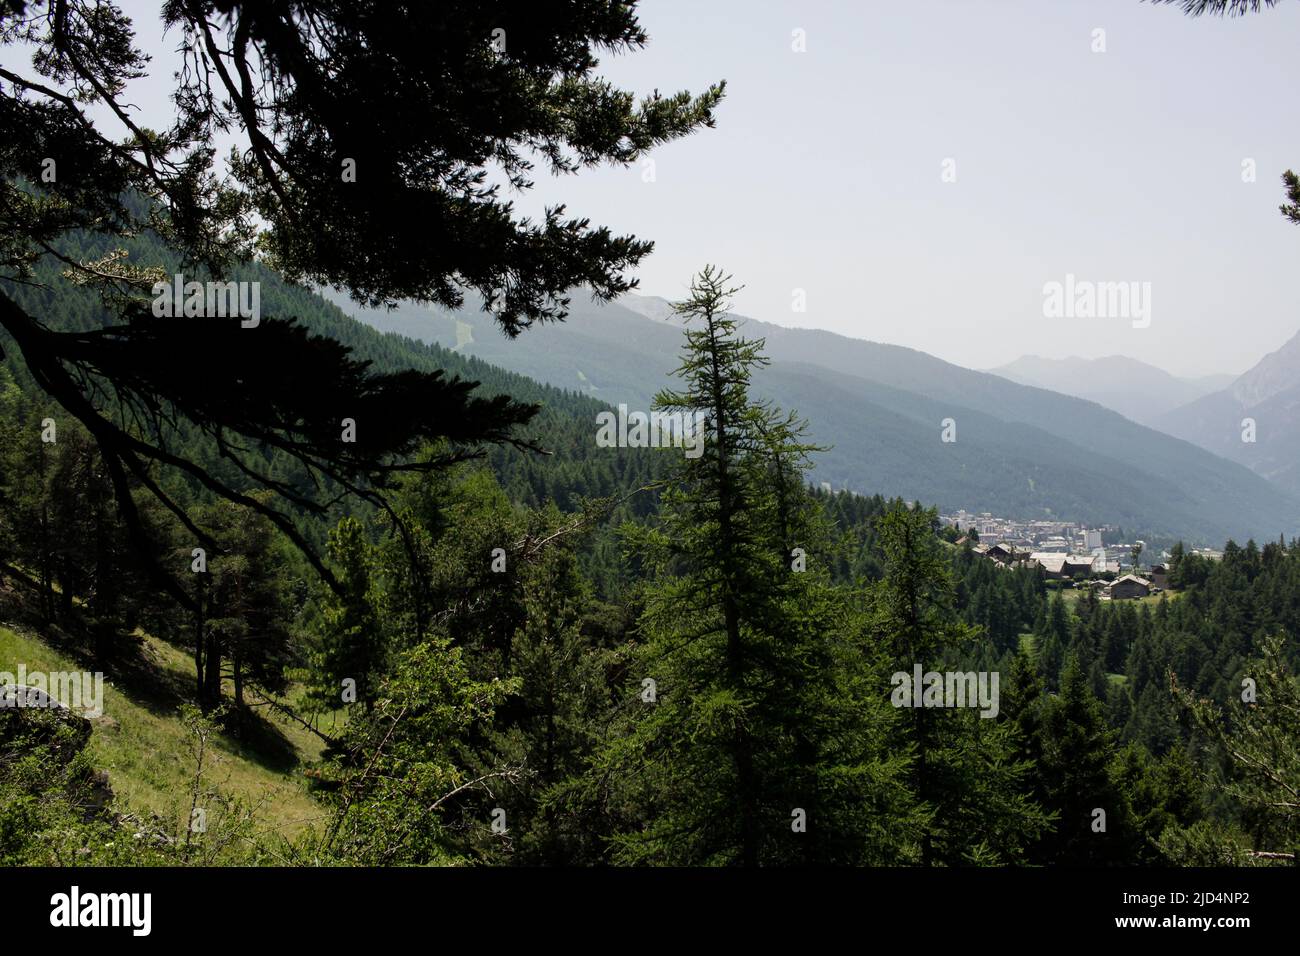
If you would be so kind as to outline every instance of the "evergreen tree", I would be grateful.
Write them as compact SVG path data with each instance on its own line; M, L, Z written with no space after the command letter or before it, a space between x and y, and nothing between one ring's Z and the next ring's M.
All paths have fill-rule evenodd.
M1180 689L1180 700L1212 743L1223 762L1215 780L1237 809L1236 820L1248 841L1250 859L1257 862L1300 862L1300 707L1300 685L1287 658L1287 641L1279 634L1262 640L1258 655L1249 662L1240 689L1226 708ZM1217 862L1231 839L1215 833L1209 849L1202 847L1201 855ZM1203 857L1189 862L1207 863Z
M242 717L247 715L244 688L249 680L269 691L281 692L286 684L285 669L293 660L291 586L288 561L271 522L257 512L221 501L206 514L206 524L222 549L210 556L203 597L207 641L201 699L209 709L219 704L224 662L228 660L235 706Z
M1129 862L1134 840L1127 797L1111 776L1112 764L1117 755L1116 733L1107 727L1100 702L1096 699L1076 655L1070 654L1061 673L1059 694L1041 699L1038 717L1037 768L1033 784L1043 805L1058 815L1057 823L1035 846L1032 858L1035 862L1065 865L1090 865Z
M562 543L549 546L522 569L523 622L512 639L512 676L518 683L519 692L506 700L498 710L490 763L523 766L527 772L518 784L507 788L508 803L514 823L513 860L518 863L556 865L599 862L603 855L601 817L592 812L567 812L562 800L563 784L583 769L608 726L612 702L606 674L620 662L618 652L602 646L583 618L592 601L590 589L579 573L572 539ZM534 516L536 536L543 537L556 531L562 517L554 511Z
M913 704L910 714L896 725L894 748L915 754L908 780L927 821L916 853L924 865L972 863L981 864L1021 862L1027 846L1046 825L1045 813L1028 797L1031 764L1014 756L1020 745L1014 724L1006 719L984 719L972 708L929 708ZM886 564L886 577L874 588L872 630L888 651L896 672L910 679L917 664L925 671L944 671L972 649L979 633L961 622L952 604L952 578L936 534L937 512L896 502L878 519L878 532Z
M1049 686L1055 686L1057 677L1062 671L1072 640L1068 611L1061 593L1057 589L1045 603L1046 613L1035 630L1035 640L1040 671L1049 681Z
M585 0L543 17L496 0L407 5L400 14L377 3L272 4L199 0L162 4L160 24L178 36L184 64L173 73L174 123L143 130L124 98L130 81L148 75L150 58L136 46L133 20L114 5L34 2L0 5L0 43L5 63L0 93L0 326L34 383L88 430L98 445L130 536L142 554L151 550L128 485L134 480L178 513L189 504L149 471L154 466L202 485L208 493L258 509L300 548L330 585L338 585L292 518L299 509L322 515L341 488L377 506L393 473L444 466L491 443L527 442L514 432L537 411L504 395L476 396L475 382L412 367L377 374L338 341L278 316L160 318L151 309L172 277L262 283L254 252L287 279L344 289L370 306L410 298L455 307L470 289L512 338L535 322L564 319L570 290L580 284L607 301L635 286L628 273L653 247L550 205L538 219L521 216L500 189L528 190L536 162L558 173L634 162L650 149L711 125L724 87L639 100L598 75L598 53L637 50L648 41L631 3ZM66 289L75 283L100 291L105 306L86 329L14 288ZM131 260L122 242L141 233L159 235L172 249L166 260ZM194 598L177 577L155 565L158 582L189 608ZM441 439L456 450L437 462L414 459L426 443ZM217 164L218 136L237 140L227 169ZM89 238L107 246L97 258L78 257L74 245ZM195 449L216 447L228 468L210 470ZM267 465L268 448L293 467L294 482ZM247 496L249 486L275 490L274 505ZM489 169L502 173L505 184L488 183ZM339 440L349 421L356 440Z
M629 542L648 574L639 624L643 643L626 682L623 731L603 747L582 786L585 797L610 807L616 819L615 861L681 864L737 864L882 860L913 832L898 772L906 758L884 752L888 709L862 656L850 652L851 617L829 588L826 573L803 564L821 549L795 481L804 468L798 422L748 399L751 369L763 364L762 343L744 340L726 309L730 279L711 266L695 277L689 297L674 308L688 323L679 390L659 394L655 407L708 423L701 455L683 458L664 491L658 526L629 533Z
M334 709L345 703L360 703L367 712L374 706L379 685L386 670L390 634L385 622L383 592L375 574L375 556L359 521L354 518L344 518L330 535L329 554L336 567L342 593L323 593L321 614L310 655L314 682L312 701L324 709Z

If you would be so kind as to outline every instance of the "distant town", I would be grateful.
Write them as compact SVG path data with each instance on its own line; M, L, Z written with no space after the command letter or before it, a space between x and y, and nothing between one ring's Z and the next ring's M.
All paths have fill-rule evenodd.
M958 544L969 544L973 550L1003 566L1038 566L1046 578L1081 586L1098 588L1103 599L1141 598L1164 590L1167 586L1169 552L1148 553L1144 540L1113 541L1120 529L1106 525L1090 527L1067 521L1026 520L996 516L989 512L974 513L961 510L940 516L941 524L949 529L948 538ZM1186 552L1212 560L1222 559L1222 551L1197 547Z

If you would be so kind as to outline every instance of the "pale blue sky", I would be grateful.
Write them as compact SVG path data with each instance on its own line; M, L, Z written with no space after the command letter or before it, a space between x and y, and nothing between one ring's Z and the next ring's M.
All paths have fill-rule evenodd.
M1177 8L1123 0L708 0L647 0L639 13L652 41L646 51L605 60L605 75L638 92L699 89L722 77L730 86L716 126L655 152L655 182L644 182L642 167L592 171L558 180L543 174L521 210L563 199L574 214L655 240L656 250L639 271L642 292L680 296L692 272L707 262L721 264L746 285L736 309L761 319L911 346L966 366L990 368L1028 352L1052 356L1126 354L1183 374L1242 371L1300 330L1295 282L1300 230L1279 216L1281 171L1300 167L1295 91L1300 87L1300 1L1242 19L1186 18ZM1042 285L1069 274L1096 281L1151 282L1151 327L1134 329L1128 319L1044 319ZM152 3L127 2L148 48L158 42ZM941 182L941 162L955 159L957 182ZM1257 182L1242 183L1242 160L1257 163ZM807 312L791 311L795 288L806 290ZM1091 52L1095 28L1105 29L1106 53ZM790 49L795 29L806 31L806 53Z

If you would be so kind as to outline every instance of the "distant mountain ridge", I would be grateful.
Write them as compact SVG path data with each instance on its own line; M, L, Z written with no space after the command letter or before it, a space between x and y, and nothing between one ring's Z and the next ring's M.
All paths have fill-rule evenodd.
M1276 396L1300 386L1300 333L1298 333L1280 348L1264 357L1257 364L1234 381L1230 389L1234 398L1247 407L1258 405Z
M1019 383L1047 389L1095 402L1139 423L1154 427L1159 418L1172 410L1225 387L1235 379L1233 375L1218 375L1195 378L1179 378L1155 366L1130 358L1116 355L1093 359L1072 356L1064 359L1053 359L1027 354L1007 364L987 371Z
M1158 423L1162 430L1192 442L1214 453L1238 462L1292 493L1300 494L1300 332L1267 356L1224 389L1198 399L1161 416Z
M1300 500L1235 464L1182 441L1141 426L1094 403L956 366L916 350L745 318L743 334L766 339L771 365L755 374L754 390L810 420L813 441L833 448L815 457L814 478L856 491L931 501L946 507L1117 524L1150 532L1220 543L1227 538L1272 537L1300 529ZM660 298L636 296L605 305L575 292L567 321L534 327L512 342L499 333L490 317L471 305L455 313L406 306L394 312L363 310L343 299L340 307L380 329L422 338L549 384L582 392L609 404L648 408L654 394L671 383L682 345L682 325ZM957 441L941 442L944 419L954 419Z

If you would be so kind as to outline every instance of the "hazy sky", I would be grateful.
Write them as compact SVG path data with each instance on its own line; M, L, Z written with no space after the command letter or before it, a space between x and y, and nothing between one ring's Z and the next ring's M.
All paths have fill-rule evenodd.
M533 194L517 198L521 211L562 200L572 213L656 241L656 250L639 271L642 292L673 298L682 293L692 272L711 261L746 285L735 308L756 318L915 347L968 367L992 367L1029 352L1049 356L1126 354L1183 374L1242 371L1300 330L1295 281L1300 229L1280 217L1280 173L1300 166L1300 128L1293 105L1300 82L1300 1L1242 19L1186 18L1178 8L1126 0L840 0L647 0L638 9L652 41L644 51L606 59L602 72L635 92L697 90L722 77L729 82L716 127L657 150L651 183L643 166L591 171L559 179L541 174ZM1089 282L1150 282L1150 325L1140 329L1128 318L1045 318L1043 286L1069 274ZM153 4L129 2L145 47L153 48L159 33ZM1243 160L1254 160L1257 181L1243 183ZM943 182L944 160L955 161L956 182ZM804 30L806 52L793 51L795 30ZM806 294L806 312L793 309L796 288ZM1104 30L1105 52L1093 52L1096 29Z

